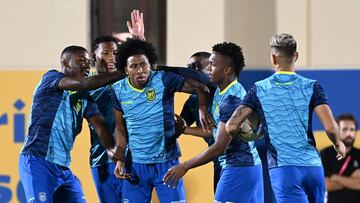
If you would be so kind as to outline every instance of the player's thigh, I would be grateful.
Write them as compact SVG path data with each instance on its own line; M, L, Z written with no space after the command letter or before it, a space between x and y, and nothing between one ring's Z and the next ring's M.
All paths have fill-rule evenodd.
M275 168L269 170L272 188L277 202L280 203L285 202L283 203L293 202L306 203L308 202L307 195L305 192L302 184L303 176L296 167L288 166Z
M149 182L133 182L128 180L124 180L122 183L123 190L122 197L122 201L128 203L126 202L133 203L149 203L151 200L152 190L153 188Z
M122 182L120 179L116 178L114 174L114 170L115 164L111 163L104 165L96 167L95 167L91 169L94 182L100 202L102 203L109 202L121 202L122 186Z
M178 182L178 184L176 188L172 187L167 187L169 186L162 184L164 183L157 183L155 187L157 196L161 203L168 203L172 202L181 203L185 203L186 201L186 196L183 179L181 177Z
M84 192L83 192L81 184L78 178L74 175L70 169L66 168L62 171L62 177L64 181L64 184L57 189L54 194L54 202L73 202L75 203L86 202Z
M215 202L252 202L256 203L259 202L263 202L263 188L262 169L260 164L259 166L243 167L227 167L223 169L217 188L215 194Z
M325 181L323 167L321 166L316 166L312 167L307 167L305 168L303 173L307 175L304 175L304 183L305 191L308 196L309 203L310 202L318 203L322 203L324 202L325 188Z
M25 193L26 198L28 202L53 202L53 194L58 187L62 184L62 181L57 177L58 173L57 169L55 164L50 163L41 158L36 157L31 155L20 155L19 162L19 171L20 179L23 185Z

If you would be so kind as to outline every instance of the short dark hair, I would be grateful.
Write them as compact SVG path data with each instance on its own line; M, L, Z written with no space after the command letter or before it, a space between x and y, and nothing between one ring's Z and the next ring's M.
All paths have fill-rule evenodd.
M94 39L92 43L92 47L91 51L93 52L98 48L100 43L109 42L113 42L117 45L119 42L119 40L117 38L110 35L103 35L105 36L100 36Z
M349 113L343 113L339 115L336 117L336 121L339 125L340 121L349 120L354 122L355 124L356 131L358 128L358 126L356 118L351 114Z
M194 57L209 58L211 54L209 52L201 51L202 52L197 52L193 54L193 55L189 58Z
M290 57L294 56L296 52L297 48L297 43L295 39L294 39L292 35L284 33L280 33L273 36L270 41L270 47L275 50L275 51L285 55L285 56Z
M213 52L218 52L223 55L227 56L230 60L230 64L229 64L234 70L236 75L239 75L240 71L244 68L245 64L243 53L241 47L233 43L229 42L225 42L216 44L212 47L212 49Z
M119 71L124 71L127 63L127 59L131 56L139 54L143 54L147 57L150 64L153 65L155 64L157 60L157 56L156 51L152 44L146 41L136 38L128 38L125 42L119 45L118 48L116 56L116 66Z
M73 54L79 52L87 52L87 51L84 47L73 45L67 47L62 51L61 56L61 61L70 54Z

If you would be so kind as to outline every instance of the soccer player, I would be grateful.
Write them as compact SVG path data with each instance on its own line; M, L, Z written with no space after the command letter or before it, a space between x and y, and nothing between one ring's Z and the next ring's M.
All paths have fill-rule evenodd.
M112 83L119 79L120 73L105 74L91 77L87 77L90 69L90 58L86 49L78 46L69 46L64 49L61 55L61 61L62 73L55 70L51 70L44 74L41 80L35 89L33 99L27 136L19 158L19 170L20 178L25 190L26 198L28 202L85 202L85 198L78 180L69 168L71 160L70 153L77 134L81 131L83 118L86 118L95 128L102 144L111 158L120 159L118 150L114 145L113 138L106 128L104 119L99 112L97 107L87 91L82 90L94 89L104 85Z
M115 167L115 163L108 158L105 148L102 145L95 130L93 125L89 123L91 137L90 160L91 171L100 202L104 203L111 202L121 202L122 185L121 180L115 177L114 171ZM115 62L115 54L119 40L111 36L100 36L95 39L92 44L92 53L97 75L104 74L116 71ZM107 128L112 135L114 133L115 123L111 98L111 86L105 86L89 92L90 94L95 101L100 111L105 118ZM129 31L133 37L136 37L144 39L144 33L143 14L137 10L134 10L131 14L131 22L127 23Z
M190 96L188 100L185 102L180 115L185 121L187 126L191 126L195 122L197 127L202 127L199 119L198 104L198 98L195 94ZM208 75L208 71L206 69L209 63L209 58L211 54L207 52L195 52L190 58L188 64L188 68L201 72ZM213 182L214 192L216 191L216 187L220 177L221 167L217 157L213 160L214 168L214 173ZM212 135L208 137L204 137L205 142L210 146L214 143L214 139ZM210 93L210 101L211 103L214 94L215 88L209 88L211 92ZM211 90L214 89L214 91Z
M264 134L267 146L269 171L272 186L277 202L313 202L324 203L325 186L323 171L320 157L315 145L315 140L312 131L312 114L314 110L320 119L328 136L332 142L337 153L337 158L342 159L345 155L345 147L339 136L339 129L334 119L324 90L317 81L305 78L295 73L295 63L298 57L297 46L295 39L290 34L277 34L270 39L271 55L271 60L276 72L271 76L261 81L256 82L254 86L250 89L241 104L236 110L229 121L226 124L226 131L231 135L237 134L240 130L242 122L254 112L261 114L262 124L262 130Z
M123 202L150 202L152 190L155 187L160 202L186 202L185 192L182 179L178 188L171 188L164 185L162 179L167 170L178 163L178 159L181 155L175 135L174 120L174 92L198 93L199 101L200 120L204 128L208 128L211 119L207 109L208 90L206 86L170 72L158 71L151 71L151 67L156 63L157 56L153 47L150 43L137 39L129 39L118 47L118 53L116 59L119 69L126 72L127 78L113 84L114 93L113 98L116 127L115 132L117 144L124 150L127 144L132 156L131 160L127 160L127 169L125 174L124 167L124 160L117 161L115 172L116 176L120 178L128 178L129 172L131 177L123 182Z
M347 155L344 160L339 161L335 158L336 152L333 147L328 147L324 149L320 152L324 169L326 189L328 193L327 200L328 203L337 203L342 202L353 203L360 202L360 150L353 146L355 141L358 127L357 122L354 116L350 114L345 113L338 116L336 119L340 129L340 137L346 147L346 151Z
M211 112L215 121L215 126L212 133L216 141L213 145L197 156L176 166L171 168L164 177L164 182L171 186L176 186L179 178L185 175L188 170L208 163L216 157L220 155L219 159L222 170L215 194L214 202L263 202L263 186L261 162L253 142L247 142L237 138L233 138L228 135L225 130L225 124L233 112L240 103L246 92L242 86L237 80L237 77L244 66L244 57L241 49L237 44L224 42L213 46L213 51L209 59L210 63L207 68L211 82L215 83L217 87L212 104ZM191 128L185 128L184 134L192 134L200 136L206 136L206 132Z

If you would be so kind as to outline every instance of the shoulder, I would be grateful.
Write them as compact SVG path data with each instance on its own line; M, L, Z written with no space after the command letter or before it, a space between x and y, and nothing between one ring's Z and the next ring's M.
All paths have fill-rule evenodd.
M229 109L233 109L235 107L237 108L241 103L241 98L237 97L239 96L233 95L228 95L226 96L225 96L220 105L220 109L225 109L223 110Z
M271 83L272 85L271 81L274 77L274 75L271 76L262 80L260 80L254 83L256 84L254 85L256 89L266 89L271 87L272 86Z
M61 72L58 71L54 69L52 70L50 70L43 75L43 79L49 79L54 78L66 76Z

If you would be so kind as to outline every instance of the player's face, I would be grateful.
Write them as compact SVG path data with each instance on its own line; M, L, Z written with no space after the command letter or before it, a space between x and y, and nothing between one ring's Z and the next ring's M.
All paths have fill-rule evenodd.
M136 88L140 89L144 88L148 79L150 75L150 73L151 67L147 57L146 56L141 54L137 54L137 55L130 56L127 60L127 65L125 69L126 73L128 76L132 85Z
M344 143L346 147L351 147L353 144L355 140L356 134L356 128L355 123L351 120L341 120L339 123L340 133L340 137L343 142Z
M117 46L115 42L103 42L99 44L98 48L94 51L95 57L96 68L98 73L101 74L105 73L112 72L116 71L115 62L115 57L114 55L117 49Z
M212 83L219 84L224 81L225 67L226 69L225 56L217 52L213 52L210 57L209 60L209 64L206 69L207 69L209 76L210 79Z
M76 77L87 77L89 73L90 69L90 65L91 61L88 52L84 51L80 51L75 53L70 56L68 72L68 75Z
M208 70L207 72L206 67L207 67L209 63L209 59L207 58L195 56L193 58L192 56L189 60L187 67L192 68L195 70L202 72L206 74L208 74Z

